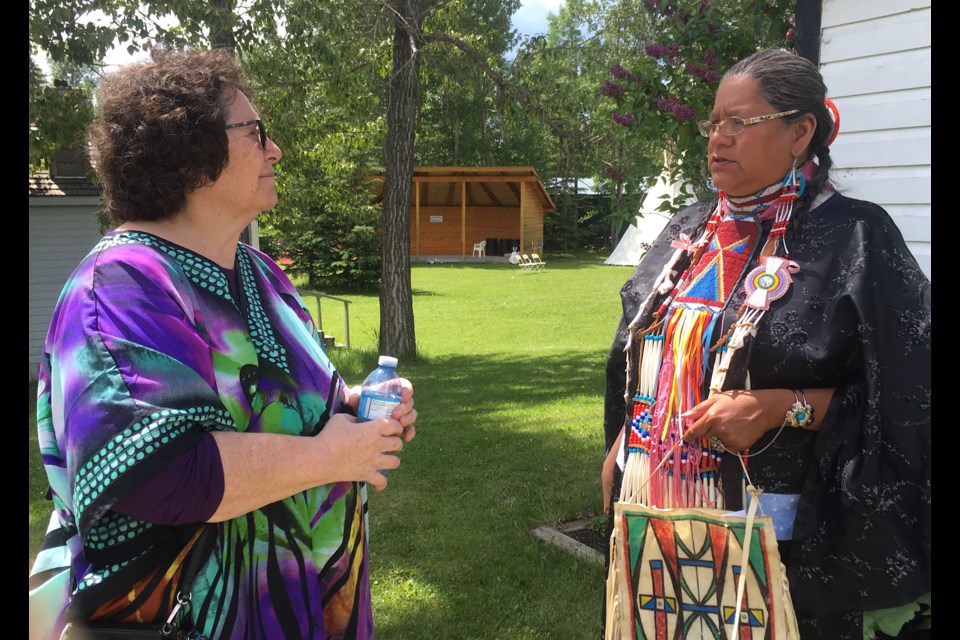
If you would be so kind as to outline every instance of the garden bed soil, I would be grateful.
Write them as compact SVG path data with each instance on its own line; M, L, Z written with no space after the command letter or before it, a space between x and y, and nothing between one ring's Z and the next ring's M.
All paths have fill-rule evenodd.
M606 556L608 552L609 539L601 532L592 527L584 526L584 527L566 530L561 526L560 531L569 537L597 551Z

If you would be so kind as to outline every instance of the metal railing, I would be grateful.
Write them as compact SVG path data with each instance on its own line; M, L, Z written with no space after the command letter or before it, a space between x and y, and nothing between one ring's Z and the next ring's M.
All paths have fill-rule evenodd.
M345 337L345 344L346 348L350 349L349 305L351 301L334 296L318 292L298 288L298 291L302 297L312 297L316 299L317 309L317 322L318 330L323 334L322 310L321 299L325 298L337 301L343 303L344 309Z

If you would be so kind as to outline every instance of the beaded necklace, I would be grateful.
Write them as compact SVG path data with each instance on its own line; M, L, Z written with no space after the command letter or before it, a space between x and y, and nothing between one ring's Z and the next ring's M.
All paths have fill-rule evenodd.
M784 236L797 198L802 194L805 184L804 174L794 166L784 180L745 198L731 198L722 191L699 239L694 241L684 234L671 244L676 250L655 282L653 290L630 325L627 343L628 381L631 377L629 353L634 339L640 340L637 379L620 500L663 508L703 507L724 508L717 474L722 447L704 438L691 444L683 440L684 425L680 415L704 400L702 391L709 370L709 394L721 391L733 354L743 345L747 335L755 335L757 323L772 301L784 296L799 265L790 260ZM746 297L728 331L711 349L707 343L731 298L730 294L748 267L761 230L758 221L773 217L773 225L760 254L759 265L751 269L744 279ZM666 296L653 315L653 322L645 329L636 329L658 294ZM674 283L675 266L684 254L690 255L689 265ZM710 371L710 360L713 353L716 361Z

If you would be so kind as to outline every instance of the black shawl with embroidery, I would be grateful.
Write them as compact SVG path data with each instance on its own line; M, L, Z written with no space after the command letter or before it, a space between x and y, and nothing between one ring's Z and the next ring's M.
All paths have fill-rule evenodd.
M737 353L724 388L742 388L748 370L752 389L832 387L836 390L819 432L784 429L773 446L747 463L752 482L767 492L801 494L790 557L785 558L794 606L800 615L817 616L836 612L880 609L908 603L931 590L931 376L930 285L887 212L875 204L835 194L801 219L802 225L789 243L790 258L801 265L788 292L761 319L756 337ZM716 201L695 204L678 213L664 229L621 290L623 313L608 357L604 417L605 444L608 451L631 412L624 399L627 327L649 295L652 284L674 251L670 244L683 231L694 239ZM725 453L726 476L738 478L736 491L726 491L728 508L739 509L739 461ZM745 295L739 284L710 345L728 328ZM751 448L760 451L777 431L771 429ZM649 316L663 299L655 294L645 313ZM762 225L761 247L771 223ZM653 318L644 318L637 327L645 329ZM636 339L630 357L635 364L637 356ZM630 396L638 382L629 380ZM676 268L681 272L686 265L683 258Z

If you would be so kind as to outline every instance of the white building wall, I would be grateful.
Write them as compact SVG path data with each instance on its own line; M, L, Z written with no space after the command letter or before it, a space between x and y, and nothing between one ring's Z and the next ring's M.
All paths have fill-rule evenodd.
M28 339L29 343L29 378L36 381L42 346L54 306L71 272L102 236L98 229L96 214L100 206L100 197L81 197L60 196L56 197L29 197L28 245L29 249L28 269L29 311Z
M931 0L822 0L820 67L830 97L835 101L840 113L840 132L831 149L834 166L831 172L841 191L852 197L872 201L884 207L895 221L924 272L931 278Z

